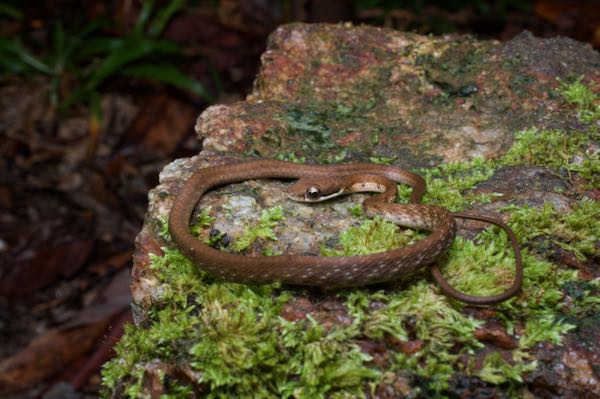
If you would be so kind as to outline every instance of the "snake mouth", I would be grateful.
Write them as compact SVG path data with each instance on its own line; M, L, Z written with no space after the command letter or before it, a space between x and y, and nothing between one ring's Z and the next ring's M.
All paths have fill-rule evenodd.
M305 192L301 195L292 193L288 193L288 197L292 200L297 202L314 203L319 202L323 202L340 196L345 194L345 189L342 187L340 190L328 195L322 195L318 197L314 198L315 197L308 197Z

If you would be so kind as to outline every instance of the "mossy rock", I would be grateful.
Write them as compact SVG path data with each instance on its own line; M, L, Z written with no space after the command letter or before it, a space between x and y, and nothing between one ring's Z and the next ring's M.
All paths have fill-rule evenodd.
M521 396L600 397L600 268L600 95L600 55L587 46L565 38L539 39L525 33L506 43L476 40L468 36L427 37L371 27L293 24L280 27L271 35L253 93L242 103L209 107L198 119L197 130L205 150L194 158L177 160L163 169L158 187L151 191L147 221L137 239L132 285L135 321L117 347L117 357L104 367L105 397L334 397L504 397ZM332 292L276 285L250 286L221 281L195 268L171 243L165 222L174 197L188 176L197 168L241 161L255 156L318 163L369 161L407 167L425 176L429 188L423 202L499 217L511 225L524 249L525 279L522 293L508 301L486 309L467 306L444 297L425 269L394 283ZM213 245L249 256L265 256L285 252L326 256L379 251L405 244L423 235L362 215L359 205L366 195L357 195L312 207L288 201L284 191L289 182L261 180L226 186L208 194L201 200L192 232ZM450 250L439 262L446 276L458 289L477 295L496 294L511 283L513 263L506 236L479 223L463 223ZM408 188L400 187L400 202L407 198Z

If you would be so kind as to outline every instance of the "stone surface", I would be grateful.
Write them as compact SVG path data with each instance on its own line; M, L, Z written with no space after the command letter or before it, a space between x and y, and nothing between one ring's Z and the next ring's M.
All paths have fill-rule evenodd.
M287 25L275 31L262 58L263 64L255 84L255 89L246 101L229 106L212 106L200 116L196 128L205 150L238 152L269 158L295 156L317 161L365 161L372 157L392 157L395 164L405 167L431 166L440 162L463 161L478 156L493 158L502 154L511 144L514 132L533 126L541 128L557 128L579 124L555 91L558 81L585 74L589 79L599 81L600 55L589 47L568 39L536 39L526 32L507 43L479 41L467 36L426 37L383 29L326 25Z
M583 125L557 91L560 82L583 74L587 81L600 83L600 55L587 46L565 38L538 39L525 32L509 42L479 41L467 36L427 37L370 27L292 24L280 27L271 36L254 89L245 101L228 106L216 105L209 108L199 117L196 128L204 149L196 158L175 160L160 174L160 185L150 192L147 221L137 240L132 286L136 322L141 328L149 323L148 309L162 299L164 287L150 267L150 254L160 255L167 242L159 234L161 224L166 219L176 193L195 169L261 157L324 163L331 162L383 161L405 168L424 168L447 162L472 160L477 157L496 159L505 153L513 142L515 132L532 126L541 129L578 129ZM226 186L203 196L199 208L210 206L216 219L213 228L235 240L241 236L245 226L258 218L262 210L281 204L286 220L275 229L278 240L258 243L250 248L247 256L260 256L263 251L318 255L320 246L336 240L340 231L357 223L348 210L366 197L357 195L326 204L309 207L286 200L285 188L290 183L264 180ZM532 352L540 367L528 374L519 390L546 397L600 397L597 338L600 330L597 316L589 316L584 327L568 335L564 345L541 344ZM586 189L563 178L553 170L536 166L510 166L497 169L491 178L471 190L472 194L499 194L490 204L475 204L469 211L507 217L498 210L509 204L538 207L549 201L559 213L567 213ZM321 294L298 292L281 310L281 317L292 322L312 317L328 330L353 324L344 300L333 293ZM518 332L510 332L498 323L498 313L471 309L472 314L487 322L475 334L487 347L470 360L481 363L490 350L507 351L515 348ZM364 339L356 341L362 351L371 355L373 363L384 369L392 364L395 351L410 355L420 350L423 343L418 339L399 341L389 337L379 340ZM397 370L386 372L373 397L418 397L420 377ZM503 388L460 373L452 379L445 394L455 397L509 397ZM180 378L185 367L152 362L143 383L160 394L160 376L171 371ZM460 235L472 239L484 227L478 223L461 223ZM598 277L598 268L588 265L589 278ZM373 312L385 307L375 300L368 305ZM185 378L194 381L191 371ZM580 342L576 334L586 334Z

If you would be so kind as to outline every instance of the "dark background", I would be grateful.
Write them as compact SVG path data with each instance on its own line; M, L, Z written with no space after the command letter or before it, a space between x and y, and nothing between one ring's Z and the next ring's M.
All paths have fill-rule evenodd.
M56 0L52 1L0 1L0 343L0 397L96 397L100 385L99 367L106 359L125 322L130 321L129 270L135 237L143 222L149 189L156 185L159 170L173 159L198 153L202 148L192 132L196 117L211 103L229 103L243 99L250 91L269 32L285 22L332 22L349 21L427 34L469 33L481 38L507 40L526 29L541 37L564 35L600 47L600 7L596 1L540 0L457 1L331 0L87 1Z

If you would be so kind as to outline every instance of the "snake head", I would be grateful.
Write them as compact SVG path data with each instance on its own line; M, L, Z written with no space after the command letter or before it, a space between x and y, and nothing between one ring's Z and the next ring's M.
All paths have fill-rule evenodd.
M287 193L291 200L302 202L320 202L343 195L345 192L345 186L342 181L331 178L309 177L305 177L300 179L287 190Z

